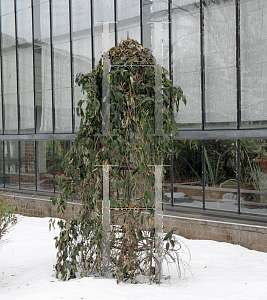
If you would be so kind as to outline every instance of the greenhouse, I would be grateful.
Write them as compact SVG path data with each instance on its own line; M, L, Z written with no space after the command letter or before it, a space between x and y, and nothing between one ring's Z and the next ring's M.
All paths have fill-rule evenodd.
M226 217L232 221L242 215L243 220L265 222L267 211L267 25L267 2L262 0L130 0L1 0L0 9L1 82L0 107L0 189L24 195L49 196L61 192L54 177L64 173L61 163L79 129L80 119L76 112L78 101L85 98L75 80L77 74L90 72L105 52L123 40L132 39L155 52L160 49L162 56L162 66L168 70L169 76L175 86L180 86L186 99L186 106L181 100L178 114L174 111L179 132L173 144L173 152L166 164L166 172L163 184L165 192L165 202L169 214L180 212L189 215ZM160 47L154 48L159 40Z

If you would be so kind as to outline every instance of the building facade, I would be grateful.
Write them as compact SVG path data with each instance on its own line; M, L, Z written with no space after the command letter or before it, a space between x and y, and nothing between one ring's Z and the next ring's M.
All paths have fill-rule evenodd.
M54 176L62 173L61 162L80 126L76 110L77 102L85 97L75 82L76 74L89 72L100 59L103 51L109 50L102 43L103 24L109 24L110 48L128 37L136 40L144 46L152 49L155 37L155 23L162 23L163 67L167 69L174 84L182 87L188 104L181 103L176 118L180 134L173 145L173 151L181 154L170 157L165 184L167 205L198 212L203 210L223 216L226 212L232 214L233 218L238 214L259 216L263 222L267 212L267 175L265 167L267 154L267 2L262 0L129 0L1 0L0 9L1 86L0 103L0 189L24 193L59 193Z

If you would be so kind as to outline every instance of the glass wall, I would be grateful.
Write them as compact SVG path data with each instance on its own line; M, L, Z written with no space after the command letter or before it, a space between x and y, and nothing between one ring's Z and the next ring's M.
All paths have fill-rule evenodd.
M266 30L267 2L263 0L207 0L203 1L185 0L134 0L130 1L116 0L0 0L1 45L0 66L0 187L48 192L59 192L54 176L64 173L61 163L79 127L80 120L76 113L77 103L86 97L75 81L77 73L88 73L100 60L103 52L127 37L135 39L155 52L156 33L162 38L162 66L168 70L174 85L181 87L187 100L187 104L180 103L179 112L175 117L177 125L186 138L174 142L174 205L247 213L266 214L267 183L264 168L267 133L267 72L267 37ZM103 26L109 30L109 45L103 44ZM171 203L171 191L169 186L165 190L166 203ZM171 168L167 167L165 183L170 186ZM256 130L258 139L250 139L256 133L250 129Z
M241 206L241 212L263 214L267 214L267 140L246 139L248 140L240 140L241 150Z

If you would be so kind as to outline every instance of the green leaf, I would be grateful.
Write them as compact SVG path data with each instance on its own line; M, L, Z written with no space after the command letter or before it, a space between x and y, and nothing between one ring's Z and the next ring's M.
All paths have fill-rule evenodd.
M172 231L171 231L167 233L164 238L164 241L170 239L172 236Z
M141 230L139 229L137 232L138 237L141 241L143 239L143 235Z
M170 245L168 241L166 244L166 249L168 252L169 248Z

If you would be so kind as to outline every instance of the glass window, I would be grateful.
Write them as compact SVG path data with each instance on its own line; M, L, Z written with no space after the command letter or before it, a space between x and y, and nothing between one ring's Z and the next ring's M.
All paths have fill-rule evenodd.
M67 178L64 176L65 172L62 166L62 163L68 151L70 150L72 143L71 141L55 141L55 174L63 177L62 183L67 182ZM56 188L56 191L59 191L57 181L55 184Z
M6 54L2 56L3 72L3 93L6 94L10 94L17 93L17 78L16 59L16 55L15 48L11 51L10 51L8 55Z
M76 74L81 73L85 74L90 72L92 68L91 49L91 39L89 38L87 39L82 39L73 41L73 67L74 85L74 89L73 93L74 99L74 105L75 111L74 109L75 117L75 131L77 131L79 127L80 123L80 117L76 115L78 114L76 112L77 104L80 100L85 98L85 96L82 92L80 87L75 82Z
M18 141L5 141L4 144L5 164L5 185L6 187L19 188L19 156L18 145Z
M33 92L28 92L30 93L20 93L19 97L20 101L20 133L22 134L33 133L35 132L34 123L34 96Z
M54 190L54 185L53 176L54 172L53 163L53 141L38 141L37 146L37 190L42 191L48 191L53 192Z
M191 140L193 141L185 140L181 141L179 140L175 140L173 145L174 153L176 153L174 156L174 168L173 166L174 174L174 205L196 207L202 208L203 204L202 197L202 144L201 140ZM165 199L166 203L171 203L171 189L169 192L165 194ZM169 183L171 182L170 175L170 168L168 168L166 176L167 182Z
M196 4L192 5L193 0L174 0L173 3L172 19L173 67L173 79L174 85L177 85L181 87L187 100L186 106L182 103L180 104L179 113L176 117L176 120L180 128L201 128L202 119L201 106L201 76L200 45L200 14L199 5Z
M237 185L237 140L205 140L204 154L205 160L205 204L206 208L211 209L230 211L238 212Z
M18 10L22 10L28 8L32 7L31 6L31 0L16 0L16 9Z
M12 46L13 47L15 47L16 43L15 34L15 17L14 13L10 13L12 14L5 15L1 17L1 21L2 39L2 46L3 52L7 52L13 50Z
M8 95L4 95L4 104L5 124L5 134L18 134L18 123L17 104L17 94L10 94Z
M38 92L36 92L36 110L37 118L36 131L39 133L43 132L44 133L49 133L53 132L52 119L52 90L47 90L43 90Z
M241 174L240 172L241 180L241 212L249 213L262 214L267 214L267 140L246 139L248 140L240 140L241 153L240 157L241 163Z
M117 3L117 16L118 22L117 26L118 34L118 41L125 40L127 39L127 31L129 35L129 38L136 40L140 43L141 43L140 31L140 2L139 0L129 1L118 0Z
M86 0L72 0L72 21L73 39L77 39L89 37L88 36L92 33L90 32L91 28L91 18L90 1Z
M20 144L20 177L21 189L28 189L35 190L35 142L33 141L21 141Z
M266 52L267 38L266 14L267 8L267 2L263 0L240 0L240 32L241 54L241 125L244 127L262 127L267 126L267 56Z
M102 55L103 50L102 41L102 23L105 22L110 22L110 48L114 46L115 44L114 20L114 1L112 0L94 0L94 48L95 64L97 64ZM104 48L104 51L107 51L109 49Z
M237 96L236 73L236 21L235 17L236 11L235 2L232 0L225 2L224 0L214 1L209 0L205 2L204 11L204 39L205 71L205 97L206 125L208 128L229 127L236 128L237 108Z
M14 1L10 0L2 0L0 1L1 11L1 15L3 16L11 13L14 12Z
M52 7L53 15L52 13L53 18L52 22L53 26L53 41L57 43L67 40L65 39L69 39L69 1L63 0L58 0L56 1L52 1Z
M55 132L62 133L71 133L72 131L72 112L71 93L71 89L69 88L63 88L59 89L55 89L54 91L55 107Z

